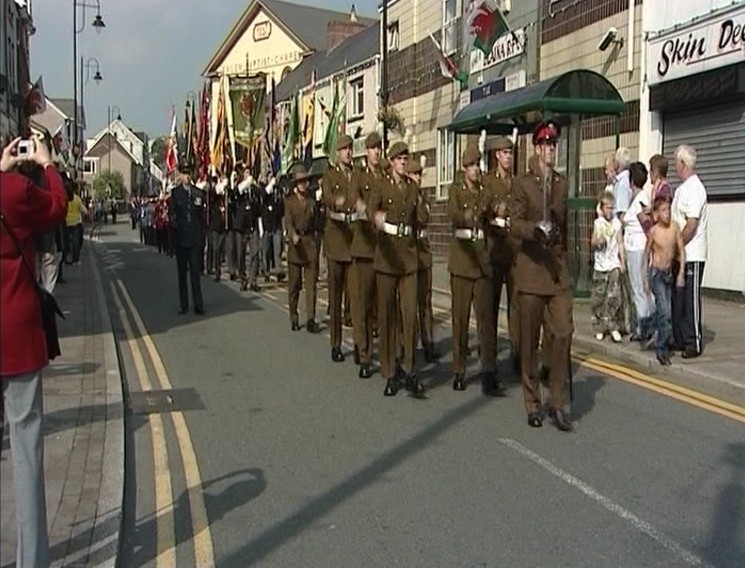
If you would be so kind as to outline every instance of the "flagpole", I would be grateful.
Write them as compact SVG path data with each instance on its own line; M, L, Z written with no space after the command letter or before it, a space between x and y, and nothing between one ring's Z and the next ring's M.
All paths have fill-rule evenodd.
M380 104L383 110L387 109L388 101L388 38L387 34L388 26L388 0L383 0L381 30L382 38L381 45L381 74L380 97ZM388 140L388 129L385 121L383 121L382 145L384 154L387 150Z

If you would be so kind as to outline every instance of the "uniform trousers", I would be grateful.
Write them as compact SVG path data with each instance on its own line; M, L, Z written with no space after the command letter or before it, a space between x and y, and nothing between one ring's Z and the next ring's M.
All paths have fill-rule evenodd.
M190 276L193 302L194 308L200 310L203 308L203 303L201 287L200 258L202 251L202 246L189 247L177 246L175 250L176 254L178 277L180 306L183 311L187 311L189 305L187 283L186 277L188 272Z
M44 472L43 403L41 379L42 370L14 376L1 377L5 417L7 418L12 456L17 533L16 564L19 567L45 568L49 566L49 551Z
M544 358L550 371L549 378L550 408L563 410L564 394L564 387L569 378L570 352L573 327L572 318L572 300L568 294L550 295L542 295L520 292L519 297L519 307L521 315L520 359L523 391L526 409L530 413L541 410L542 402L539 384L534 372L536 363L535 356L541 327L544 326Z
M342 336L342 299L348 271L349 273L350 262L341 262L328 259L328 287L329 307L331 348L338 348L341 346Z
M417 273L417 303L418 329L422 346L424 347L429 344L433 343L433 322L432 299L432 267L420 268Z
M472 303L476 315L481 367L482 372L493 372L495 368L494 335L493 286L490 278L484 277L474 279L458 276L451 274L451 287L453 342L453 374L465 374L466 366L466 356L468 345L469 319Z
M494 327L495 331L494 336L495 354L498 353L498 332L501 300L503 288L506 288L507 298L507 308L508 328L511 344L512 353L516 352L517 344L512 340L518 333L514 326L518 324L517 317L512 318L513 303L513 282L511 276L511 271L512 263L508 261L493 262L494 280L493 279L494 302L493 306L494 316Z
M311 262L304 264L288 263L288 285L289 307L291 323L298 323L298 303L301 290L303 286L303 279L305 286L305 306L306 322L315 319L315 314L317 291L317 267L315 263Z
M672 298L672 315L674 344L682 349L700 354L703 350L702 315L702 301L700 292L704 270L705 262L686 262L684 269L685 287L674 287Z
M514 288L514 277L512 273L510 275L510 279L512 286L511 298L509 298L508 321L508 327L511 345L512 355L519 358L520 334L521 336L520 325L519 295Z
M213 230L210 230L210 237L212 252L212 264L210 267L216 277L219 277L221 273L221 269L222 261L225 249L226 233Z
M397 367L396 362L400 346L402 350L401 367L407 375L413 374L414 364L417 286L417 272L403 275L395 275L376 272L376 285L378 300L378 321L380 328L380 352L381 372L383 379L391 379L395 377Z
M231 277L237 277L241 271L241 266L245 267L245 248L243 248L243 234L236 230L229 230L226 236L226 252L228 272ZM241 255L241 250L243 251L243 255Z
M253 231L244 235L243 234L241 260L242 258L242 266L240 270L241 280L251 286L256 285L259 271L260 259L260 251L261 243L258 231ZM246 252L248 256L248 260L246 260Z
M354 258L349 277L352 291L351 298L351 307L353 323L354 342L358 349L360 361L363 365L372 361L375 289L376 276L372 258Z
M265 232L262 238L262 268L266 277L273 271L278 274L282 274L282 265L281 261L282 247L282 230L275 230L277 231Z

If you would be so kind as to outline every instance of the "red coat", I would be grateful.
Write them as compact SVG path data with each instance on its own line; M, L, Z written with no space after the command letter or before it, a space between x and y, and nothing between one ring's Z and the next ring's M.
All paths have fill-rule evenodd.
M38 371L48 364L46 341L42 324L39 300L35 285L5 228L0 227L0 377L10 376ZM51 231L65 219L67 208L67 196L61 178L53 166L45 168L45 184L48 189L44 190L36 186L26 177L14 172L0 172L0 207L7 223L13 230L20 243L24 256L35 271L35 242L38 235Z

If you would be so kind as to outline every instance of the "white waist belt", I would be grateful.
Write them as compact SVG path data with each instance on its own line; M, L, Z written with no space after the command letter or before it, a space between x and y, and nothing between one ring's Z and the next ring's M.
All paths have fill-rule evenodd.
M484 233L482 229L475 230L469 229L456 229L454 232L454 236L459 239L466 240L484 240Z
M389 235L401 237L409 236L413 234L413 228L408 225L398 225L386 222L385 221L382 228L383 232Z
M428 238L428 234L427 230L420 230L417 235L417 238L420 239L426 239Z
M343 222L347 222L347 214L339 212L337 212L329 211L328 214L329 218L336 221Z

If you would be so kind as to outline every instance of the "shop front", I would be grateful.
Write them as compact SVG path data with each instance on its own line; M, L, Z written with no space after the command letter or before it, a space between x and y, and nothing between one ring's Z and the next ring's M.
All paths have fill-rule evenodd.
M745 263L732 263L733 258L742 258L745 248L745 232L740 230L745 224L745 4L741 3L652 35L647 44L647 69L649 116L650 127L654 134L643 158L660 151L670 162L670 180L674 188L680 183L675 174L673 159L676 148L683 143L693 146L698 154L696 169L706 188L709 201L708 257L703 284L705 288L741 292L745 289Z

